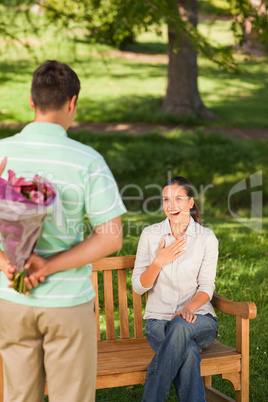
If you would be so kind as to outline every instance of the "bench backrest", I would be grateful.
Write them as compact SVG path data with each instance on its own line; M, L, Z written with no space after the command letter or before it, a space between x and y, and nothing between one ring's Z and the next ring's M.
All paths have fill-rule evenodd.
M116 328L118 321L120 322L120 339L126 339L130 338L130 325L129 320L131 316L130 312L133 311L134 338L140 338L144 337L143 326L143 318L142 320L144 302L142 302L142 298L133 291L131 285L131 276L135 260L135 255L130 256L114 257L104 258L92 264L92 272L91 279L96 293L95 302L97 333L98 342L100 341L105 331L100 329L103 321L104 321L100 311L105 305L106 340L116 340ZM119 311L119 320L117 317Z
M134 292L131 285L131 278L136 256L134 255L128 255L130 256L110 257L104 258L92 264L92 271L91 278L94 288L96 294L95 301L97 336L98 341L105 340L114 340L118 338L118 326L120 326L120 339L139 338L144 338L143 312L146 302L147 294L142 297ZM221 307L227 303L224 298L214 293L214 296L211 302L214 307L223 311ZM236 314L237 307L235 311L232 303L231 307L227 306L228 314ZM240 310L243 312L246 308L245 303L235 303L235 306L242 306ZM241 309L244 305L244 310Z

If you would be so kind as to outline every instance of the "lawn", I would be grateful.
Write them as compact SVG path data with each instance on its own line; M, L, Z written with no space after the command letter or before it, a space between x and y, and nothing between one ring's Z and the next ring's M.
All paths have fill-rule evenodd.
M161 123L188 123L197 126L186 131L177 129L161 135L156 131L140 136L133 136L122 134L96 134L86 131L70 133L71 137L91 146L102 154L112 169L129 212L123 217L124 229L124 243L120 255L135 254L142 227L163 220L160 201L161 187L169 176L182 175L190 179L195 187L195 194L203 215L204 224L213 229L219 240L220 251L216 284L216 292L237 301L250 300L257 304L258 316L250 325L250 402L266 401L268 392L267 341L267 270L268 188L264 185L268 172L267 162L268 140L238 140L224 137L216 132L204 134L204 122L178 119L158 111L166 89L166 30L160 38L151 33L144 33L139 36L137 43L127 50L152 55L151 59L139 57L115 57L112 47L97 45L89 45L81 33L78 41L57 32L51 24L45 28L42 17L34 16L34 23L41 28L35 36L25 26L25 35L22 39L30 44L28 51L21 43L9 43L0 37L1 58L0 63L0 123L27 122L33 120L33 113L28 106L32 71L45 59L58 59L69 64L77 71L82 83L77 119L81 122L138 122ZM267 99L268 71L267 57L250 58L237 52L236 58L242 70L241 75L232 75L222 71L199 55L199 87L204 102L219 117L213 124L219 126L268 127ZM97 391L97 401L141 401L143 385ZM200 29L216 41L226 44L233 44L233 38L229 31L229 23L226 19L218 20L212 25L209 21L202 19ZM220 314L219 340L234 347L235 320ZM253 195L257 190L261 194L263 219L256 221L256 230L251 230L251 203ZM234 398L234 392L228 382L216 377L213 381L222 392ZM236 184L245 179L247 188L233 195L228 206L228 196ZM210 13L216 3L223 4L222 14L228 14L228 1L211 0L208 9ZM250 180L257 171L264 184L250 189ZM14 130L0 127L0 138L14 134ZM175 392L173 388L168 401L176 401Z
M29 44L28 48L17 42L8 42L0 37L0 47L2 51L0 65L0 122L27 122L34 117L28 106L31 76L34 69L45 59L58 59L69 64L77 71L82 83L77 120L81 122L137 122L160 123L186 123L198 125L209 124L192 119L178 118L159 111L167 85L167 60L166 55L167 34L165 25L160 37L150 32L140 34L136 44L127 50L143 53L144 58L133 55L132 59L126 58L126 52L121 52L120 58L109 46L90 44L79 30L75 40L64 32L57 32L53 25L45 25L42 17L34 16L33 20L38 29L36 36L29 30L25 21L18 20L25 29L23 42ZM268 69L267 57L251 58L236 52L236 60L243 73L237 75L224 72L201 56L198 57L199 71L198 84L203 101L216 115L218 119L211 124L231 126L258 127L268 127L267 101ZM203 18L199 24L201 32L212 38L214 42L226 45L234 45L234 39L230 31L230 20L217 20L213 23ZM147 58L150 54L163 56L157 59Z
M256 303L258 310L257 318L250 323L250 401L264 401L268 391L267 382L267 308L267 259L268 241L267 236L268 222L267 207L263 208L262 228L256 231L245 226L231 216L228 207L228 194L237 183L245 178L249 187L249 177L260 170L263 180L267 175L267 166L268 140L237 140L216 134L205 134L199 128L187 133L177 129L165 135L150 133L139 137L120 134L96 134L84 131L70 134L71 137L92 146L104 155L115 176L129 212L123 217L124 229L124 243L120 255L135 254L141 228L163 219L160 202L160 187L170 175L182 174L189 178L195 186L197 201L201 207L205 226L212 228L219 240L220 249L216 285L217 292L236 301L252 301ZM230 203L231 210L242 218L250 219L250 208L251 196L254 191L262 191L263 205L267 205L267 188L262 186L238 192ZM143 385L97 391L97 401L136 401L142 399ZM235 319L219 314L220 329L218 338L224 343L234 346ZM215 377L214 382L221 391L226 393L231 397L235 396L228 382ZM0 137L11 135L14 131L1 128ZM168 401L176 401L175 392L173 388Z

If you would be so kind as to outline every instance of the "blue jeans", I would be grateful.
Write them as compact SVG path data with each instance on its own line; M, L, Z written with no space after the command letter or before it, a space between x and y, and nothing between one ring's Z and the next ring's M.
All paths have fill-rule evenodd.
M206 348L214 342L218 332L218 323L216 318L209 314L205 315L197 315L197 320L193 323L188 323L180 316L176 316L172 321L152 319L149 319L146 324L146 335L149 345L156 353L148 367L143 396L143 402L164 402L168 397L172 381L174 383L179 402L205 402L206 400L202 379L200 373L201 350Z

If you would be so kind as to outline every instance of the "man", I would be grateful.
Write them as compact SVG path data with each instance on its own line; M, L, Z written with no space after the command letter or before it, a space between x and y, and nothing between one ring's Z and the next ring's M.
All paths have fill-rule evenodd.
M16 175L31 178L37 174L49 180L57 191L53 211L49 212L45 220L34 254L30 258L26 266L29 274L25 280L28 290L28 295L20 295L10 287L14 271L3 252L0 255L0 307L0 351L2 356L5 381L4 397L6 402L42 402L44 397L45 376L47 376L49 397L49 402L95 402L96 362L96 335L94 309L94 291L90 279L91 265L87 265L122 248L122 238L121 215L126 211L121 199L114 179L102 156L90 147L68 138L66 132L75 118L80 84L78 77L70 67L57 61L47 61L34 72L31 91L30 105L35 111L35 121L29 124L18 134L0 141L0 162L7 155L7 165L3 178L8 169L12 169ZM84 240L84 219L85 213L93 229L92 234Z

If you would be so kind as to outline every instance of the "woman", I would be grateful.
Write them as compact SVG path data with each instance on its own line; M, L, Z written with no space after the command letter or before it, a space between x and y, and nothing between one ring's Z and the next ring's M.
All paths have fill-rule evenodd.
M202 402L206 401L203 384L200 373L200 351L213 343L217 335L218 324L216 316L210 301L213 295L218 254L218 242L213 232L202 226L199 210L194 200L194 194L190 182L184 178L179 176L171 179L165 183L162 192L164 212L167 218L163 222L146 227L140 236L132 282L135 293L142 294L148 290L148 298L144 318L148 320L146 324L146 337L151 348L155 351L155 355L148 367L143 396L143 401L160 402L166 401L169 394L170 387L173 381L180 402Z

